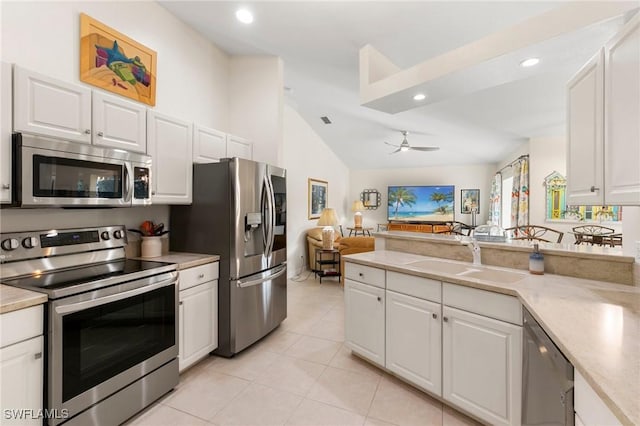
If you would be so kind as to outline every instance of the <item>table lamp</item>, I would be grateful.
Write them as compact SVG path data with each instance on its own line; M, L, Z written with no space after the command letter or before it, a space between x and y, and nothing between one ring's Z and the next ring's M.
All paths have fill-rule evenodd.
M365 208L362 202L363 201L357 200L359 201L354 201L351 208L352 212L355 212L354 219L355 228L362 228L362 215L361 210L362 212Z
M338 223L338 219L334 208L325 208L322 212L320 217L317 223L318 226L324 226L322 233L323 250L333 250L334 236L335 231L334 228Z

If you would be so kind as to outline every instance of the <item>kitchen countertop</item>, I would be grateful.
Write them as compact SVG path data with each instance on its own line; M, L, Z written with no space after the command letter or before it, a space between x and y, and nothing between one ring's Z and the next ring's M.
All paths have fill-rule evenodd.
M202 265L213 262L219 261L220 257L219 255L200 254L194 253L170 252L169 253L158 257L146 258L139 257L135 259L172 263L176 264L177 270L182 270Z
M481 268L521 273L524 278L512 284L499 283L445 273L431 272L424 268L409 265L414 262L429 259L445 262L464 264L472 268L473 264L392 251L381 250L345 256L346 261L439 280L518 297L577 370L581 373L599 396L623 424L640 424L640 288L549 274L539 276L513 269L485 266Z
M45 303L48 299L45 294L10 286L2 284L0 284L0 314L26 308Z

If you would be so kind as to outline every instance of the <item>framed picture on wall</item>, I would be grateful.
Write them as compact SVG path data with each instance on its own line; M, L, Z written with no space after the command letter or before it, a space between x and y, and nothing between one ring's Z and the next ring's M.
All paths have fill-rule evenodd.
M461 189L461 214L471 214L472 212L479 213L480 201L480 189Z
M318 219L323 211L327 206L328 200L328 182L311 178L308 178L308 219Z

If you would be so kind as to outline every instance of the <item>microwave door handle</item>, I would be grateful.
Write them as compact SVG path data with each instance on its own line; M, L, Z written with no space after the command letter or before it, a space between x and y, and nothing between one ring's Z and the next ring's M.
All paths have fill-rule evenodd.
M124 164L124 186L125 190L124 197L124 202L127 204L131 204L131 197L132 195L134 182L132 177L133 175L131 167L131 163L127 161Z
M144 285L131 290L85 301L71 304L59 306L55 308L56 313L61 314L67 314L76 312L93 307L103 305L111 302L120 300L137 295L155 290L167 286L177 283L177 278L174 277L151 285Z

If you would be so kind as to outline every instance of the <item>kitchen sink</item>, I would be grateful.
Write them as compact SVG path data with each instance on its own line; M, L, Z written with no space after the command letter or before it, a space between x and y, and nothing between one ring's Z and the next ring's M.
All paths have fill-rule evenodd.
M467 268L467 270L459 273L456 275L463 277L467 277L500 283L512 284L522 280L528 276L522 273L488 269L471 269Z
M426 270L438 273L445 273L454 275L459 274L465 271L469 270L470 266L468 265L436 260L423 260L408 264L408 266L413 266L426 269Z

